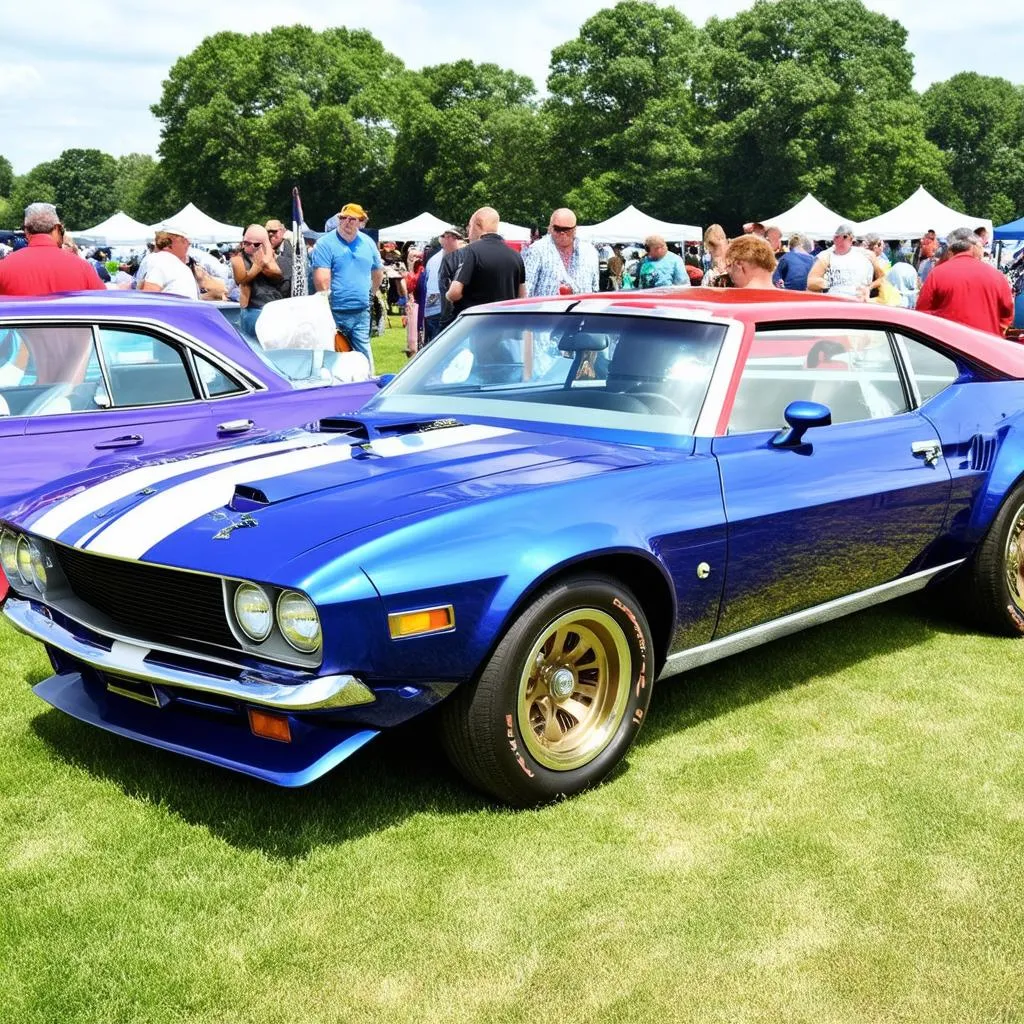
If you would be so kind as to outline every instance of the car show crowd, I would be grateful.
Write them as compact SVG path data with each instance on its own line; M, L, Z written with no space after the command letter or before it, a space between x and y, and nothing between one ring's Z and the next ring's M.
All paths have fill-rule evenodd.
M707 228L699 245L651 234L633 244L592 243L578 236L576 214L566 207L551 212L546 233L534 227L529 243L506 242L499 232L499 212L488 206L475 211L465 229L449 226L427 241L376 242L368 230L369 214L359 203L345 203L320 233L303 227L300 240L278 218L248 225L239 244L201 247L172 227L157 231L145 251L114 261L110 249L77 246L51 203L34 203L25 209L24 234L9 245L0 242L0 294L39 294L84 289L159 291L189 299L238 303L238 328L252 345L258 345L256 323L268 303L295 295L326 293L333 316L338 350L362 352L373 372L372 336L382 334L394 314L402 318L409 357L469 306L517 297L692 286L766 288L807 291L923 310L1004 336L1014 321L1014 287L1022 259L1012 264L1010 278L995 267L986 226L958 228L942 238L932 229L917 239L888 240L875 233L858 234L851 223L838 223L830 243L796 231L785 238L779 228L749 221L732 240L718 223Z

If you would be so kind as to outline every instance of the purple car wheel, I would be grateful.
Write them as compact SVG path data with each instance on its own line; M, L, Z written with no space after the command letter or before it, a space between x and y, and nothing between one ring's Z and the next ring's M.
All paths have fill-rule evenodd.
M649 628L639 603L627 589L605 577L583 577L562 582L540 595L509 628L476 683L457 693L446 711L445 742L453 762L472 784L511 804L525 807L567 796L596 784L619 762L641 726L651 696L652 646Z

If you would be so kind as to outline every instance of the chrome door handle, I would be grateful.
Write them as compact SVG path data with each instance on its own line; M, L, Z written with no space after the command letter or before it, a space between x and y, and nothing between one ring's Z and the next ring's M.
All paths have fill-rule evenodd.
M255 425L253 419L238 419L240 420L227 421L218 425L217 430L218 433L234 434L245 432L252 429Z
M125 448L137 446L142 444L144 440L144 436L137 434L125 435L98 442L93 447L98 450Z
M927 465L933 465L938 462L942 451L940 441L934 440L918 441L912 442L912 453L916 456L923 456L924 460Z

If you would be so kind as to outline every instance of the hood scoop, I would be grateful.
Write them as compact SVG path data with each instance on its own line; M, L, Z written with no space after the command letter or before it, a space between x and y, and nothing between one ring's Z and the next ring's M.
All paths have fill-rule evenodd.
M319 420L319 428L321 432L340 433L347 433L364 442L371 441L376 438L457 427L463 425L453 418L434 418L426 420L419 419L402 421L391 423L377 424L367 420L349 417L332 417Z
M270 504L270 500L263 489L246 484L236 484L234 493L228 507L237 512L248 512L262 508Z

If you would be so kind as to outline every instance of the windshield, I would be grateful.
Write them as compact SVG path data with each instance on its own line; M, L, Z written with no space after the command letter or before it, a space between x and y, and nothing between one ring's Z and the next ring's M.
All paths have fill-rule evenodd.
M723 325L648 317L597 314L497 312L465 315L420 354L368 407L368 411L470 417L474 415L660 433L689 434L694 430L726 330Z

